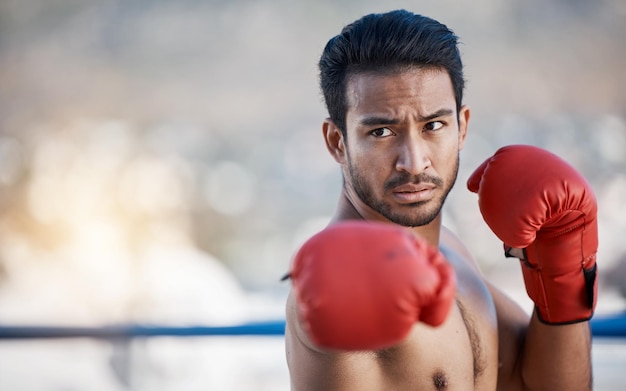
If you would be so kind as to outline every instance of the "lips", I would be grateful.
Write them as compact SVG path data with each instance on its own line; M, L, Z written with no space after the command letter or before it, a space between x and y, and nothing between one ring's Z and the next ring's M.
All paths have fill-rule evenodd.
M431 199L435 191L436 187L433 183L422 183L414 184L408 183L410 184L404 184L393 188L392 193L393 197L400 203L410 203L423 202Z

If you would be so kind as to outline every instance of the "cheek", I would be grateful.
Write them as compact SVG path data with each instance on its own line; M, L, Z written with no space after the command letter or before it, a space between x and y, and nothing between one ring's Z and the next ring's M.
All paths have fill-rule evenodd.
M350 173L353 178L358 177L359 182L366 182L372 185L385 182L388 175L388 164L384 159L384 155L377 154L370 152L355 153L353 150L352 153L348 155L348 162Z
M395 154L394 147L389 143L370 143L365 142L351 146L350 152L354 161L358 161L359 163L371 166L375 166L381 169L386 166L393 165L393 162Z
M441 161L445 164L452 166L454 165L460 151L460 147L458 137L449 137L446 142L439 145L437 152L437 156L441 157Z
M456 176L458 156L459 151L456 144L454 147L450 145L450 146L443 148L439 147L431 150L432 160L431 158L432 167L442 179L448 181Z
M440 156L445 156L445 159L440 162L443 172L440 172L441 175L447 178L447 180L454 180L458 172L458 166L459 150L455 148L455 149L447 151L445 155L443 154Z
M393 163L391 161L390 154L384 152L379 150L371 149L362 149L352 154L352 161L353 167L358 169L362 176L370 177L383 176L388 172L389 167L393 167Z

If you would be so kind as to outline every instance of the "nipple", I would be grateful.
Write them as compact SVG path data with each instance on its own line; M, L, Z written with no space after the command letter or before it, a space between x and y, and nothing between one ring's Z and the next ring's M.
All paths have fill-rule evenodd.
M437 371L433 376L433 382L435 387L437 391L442 391L446 389L448 385L448 381L445 375L442 371Z

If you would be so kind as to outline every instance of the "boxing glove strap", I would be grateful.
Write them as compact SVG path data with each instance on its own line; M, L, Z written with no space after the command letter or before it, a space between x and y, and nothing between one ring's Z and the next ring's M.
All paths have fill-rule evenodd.
M582 322L592 318L595 306L597 283L597 267L595 263L588 269L582 268L563 275L553 276L546 275L543 271L531 265L526 261L521 260L522 270L526 287L526 291L535 304L539 319L545 324L560 325Z

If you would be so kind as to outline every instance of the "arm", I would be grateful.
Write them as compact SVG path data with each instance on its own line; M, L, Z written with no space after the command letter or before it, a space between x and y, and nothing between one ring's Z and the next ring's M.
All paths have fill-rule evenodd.
M534 313L531 317L515 302L492 285L488 283L496 308L498 320L500 369L498 373L498 390L517 391L542 390L591 390L592 375L591 366L591 341L589 322L581 322L569 325L561 325L555 326L542 323Z
M555 390L560 389L576 391L592 390L591 345L591 335L588 321L565 325L549 325L541 322L535 312L532 317L524 345L521 373L523 382L527 390Z
M492 230L505 243L506 255L519 257L527 293L535 304L535 309L526 328L522 319L507 309L508 304L499 293L494 293L498 315L502 356L507 360L500 378L505 389L510 389L510 383L519 383L515 390L550 390L554 389L587 390L591 389L591 339L589 321L595 307L597 290L596 271L597 233L597 207L593 193L583 177L564 161L546 151L530 146L512 146L500 149L494 156L488 159L469 177L468 188L479 195L479 204L483 217Z

